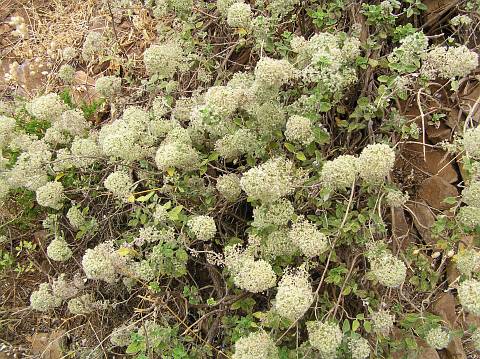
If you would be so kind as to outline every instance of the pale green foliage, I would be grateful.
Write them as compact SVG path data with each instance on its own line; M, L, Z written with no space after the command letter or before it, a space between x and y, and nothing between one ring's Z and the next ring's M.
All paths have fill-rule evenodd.
M232 356L232 359L274 359L278 358L278 349L275 344L275 343L268 334L262 331L260 331L255 333L251 333L247 336L241 338L236 341L235 346L235 352Z
M308 335L310 344L319 351L322 357L335 357L335 354L343 339L343 335L338 325L334 323L328 322L307 322Z
M400 64L405 67L410 67L413 69L420 67L420 60L424 55L425 51L428 46L428 39L426 35L422 32L416 32L400 40L401 45L393 49L392 53L388 55L388 61L393 64Z
M62 237L58 237L51 241L47 248L47 256L54 261L58 261L62 262L66 261L72 257L72 251L69 247L66 241Z
M293 321L300 319L309 308L313 301L314 297L311 284L310 284L307 272L301 269L295 270L286 270L278 284L278 288L274 306L275 311L283 317Z
M439 350L443 349L447 347L450 341L450 335L449 331L444 329L440 326L437 326L437 327L430 329L426 336L426 340L427 344L436 349Z

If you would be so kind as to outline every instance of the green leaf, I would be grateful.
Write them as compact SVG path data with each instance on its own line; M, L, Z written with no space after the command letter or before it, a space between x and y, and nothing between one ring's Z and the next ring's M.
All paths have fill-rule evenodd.
M285 141L284 145L287 150L292 153L295 153L296 150L294 145L290 143L286 142Z
M348 319L345 319L343 322L342 328L342 332L345 333L346 333L350 331L350 323Z
M354 332L360 327L360 323L359 321L355 319L352 324L352 331Z
M170 220L175 221L176 221L179 219L179 215L183 208L185 208L181 205L178 205L169 212L168 211L168 216Z
M306 158L303 152L299 151L301 152L297 152L296 154L296 158L300 160L301 161L305 161L306 159Z
M372 325L370 321L365 321L363 324L364 328L367 333L370 333L372 330Z
M385 75L382 75L377 78L379 82L383 83L387 83L389 81L389 77Z
M136 199L137 202L145 202L149 200L155 193L155 192L153 189L152 191L143 196L141 196L137 198Z
M332 107L330 103L326 102L320 102L319 111L322 112L328 112Z

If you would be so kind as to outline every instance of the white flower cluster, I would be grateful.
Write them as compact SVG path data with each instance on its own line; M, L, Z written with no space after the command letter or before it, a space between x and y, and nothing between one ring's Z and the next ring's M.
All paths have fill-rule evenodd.
M401 45L393 49L393 50L388 57L388 61L392 64L396 65L397 64L401 65L404 69L406 68L410 70L409 72L413 71L420 67L421 60L424 56L428 46L428 39L426 35L422 32L416 32L409 35L400 40Z
M72 281L67 281L65 274L61 274L58 278L53 281L52 286L52 291L54 295L58 297L62 300L67 300L71 298L76 296L83 287L83 280L79 276L75 276Z
M474 348L478 351L480 351L480 329L477 329L472 333L471 340L473 343Z
M181 45L177 42L172 41L159 45L152 45L144 51L143 57L146 69L149 74L158 76L159 79L169 79L173 77L177 71L179 67L181 67L184 60L184 54Z
M287 233L282 229L280 229L270 233L264 241L260 241L260 249L264 256L268 257L287 256L296 255L299 251L298 247L293 244L290 240Z
M77 229L84 225L86 221L85 217L82 212L78 207L79 206L71 206L67 212L66 216L69 221L69 222L73 228Z
M47 248L47 256L51 259L55 261L59 261L61 262L66 261L71 258L72 254L73 254L67 243L64 239L60 237L56 237L55 239L51 241Z
M222 157L229 161L233 160L240 157L244 154L253 153L258 146L256 135L254 132L248 129L240 129L231 134L227 135L224 137L216 141L215 146L215 151L217 151L220 157Z
M381 284L390 288L394 288L399 286L405 281L406 273L406 267L403 261L392 255L390 251L386 250L382 250L370 257L369 259L372 273L378 281Z
M235 352L232 356L232 359L278 359L278 349L273 341L268 334L262 331L260 331L255 333L251 333L247 336L243 337L239 339L235 342Z
M437 326L437 327L430 329L426 335L425 341L426 339L427 344L436 349L439 350L443 349L447 347L450 341L450 335L449 331L444 329L440 326Z
M94 60L97 56L97 58L105 52L105 40L102 34L94 31L90 31L87 35L83 44L82 49L82 58L88 62Z
M240 93L232 87L228 86L213 86L208 89L205 95L205 103L207 107L213 115L223 118L228 117L234 113L237 110L239 102L239 97Z
M348 345L350 351L352 356L352 359L366 359L370 357L370 353L371 351L370 346L368 340L362 337L354 337L349 340Z
M308 277L308 273L302 269L295 270L286 270L278 284L278 289L274 306L275 310L279 315L292 321L295 321L301 318L309 308L314 299L314 295L312 291L312 287Z
M461 207L456 217L457 220L462 224L467 227L474 228L479 225L480 225L480 208L471 206L464 206L466 207Z
M0 116L0 149L4 147L9 144L11 139L13 138L14 130L16 126L16 120L13 118L1 115Z
M62 59L67 62L69 62L75 58L77 54L76 50L74 47L68 46L62 50Z
M335 358L337 350L340 346L342 342L343 338L343 334L338 325L334 323L330 322L306 322L308 333L309 341L311 345L319 351L322 358Z
M315 138L313 134L312 125L312 121L308 118L302 116L294 115L289 118L286 124L285 136L287 140L295 143L299 143L305 146L312 142Z
M383 181L393 168L395 160L395 152L391 147L385 144L372 144L374 145L369 145L363 149L358 159L358 164L357 166L360 177L368 183L375 184Z
M142 109L134 106L126 108L121 118L109 124L102 126L99 135L99 143L105 155L131 162L142 159L148 155L153 153L153 146L156 139L152 134L150 126L151 125L148 113Z
M66 110L66 106L57 93L49 93L48 94L34 98L26 107L28 112L33 116L40 120L54 122L60 118L62 112Z
M243 174L241 181L241 186L248 196L266 203L271 203L291 193L297 184L296 173L293 162L280 157L276 157L268 160L267 162L252 168Z
M275 286L277 277L271 265L266 261L261 259L257 260L250 254L240 250L237 246L232 246L225 249L225 264L233 276L233 280L236 286L244 290L254 293L262 292Z
M395 316L391 314L388 311L381 309L371 314L371 319L373 323L373 328L376 332L381 334L385 336L388 336L394 326Z
M155 161L158 168L163 171L166 171L170 168L175 168L186 171L195 169L200 164L200 156L197 150L187 143L176 141L171 142L167 141L163 141L157 151L155 157Z
M240 197L241 193L240 179L237 174L231 173L232 174L227 174L220 176L217 180L216 187L220 194L230 202L234 202Z
M227 15L227 24L234 28L243 28L247 29L250 27L252 19L252 11L250 5L242 2L235 2L228 8Z
M61 182L57 182L49 182L44 185L40 187L36 190L36 199L38 204L45 207L49 207L58 210L62 208L64 195L63 196L64 188Z
M47 283L42 283L37 291L32 292L30 299L30 306L35 310L45 312L55 308L61 305L62 299L56 296L52 293L51 286Z
M389 190L388 190L385 196L386 203L390 206L395 207L402 207L409 200L409 196L408 193L404 193L399 190L393 189Z
M97 79L95 83L95 90L102 96L106 98L113 98L113 96L119 93L121 89L121 78L114 76L104 76Z
M73 109L71 110L67 110L63 112L59 121L55 122L51 128L55 129L60 132L68 134L72 136L85 136L90 128L90 124L85 118L81 110L77 109Z
M468 205L471 206L476 207L480 207L480 181L472 181L462 192L462 201Z
M457 15L451 19L450 22L451 25L457 27L465 26L465 27L469 26L472 22L474 20L467 15Z
M350 188L353 184L358 172L357 169L357 158L351 155L341 155L336 158L332 160L325 162L322 168L320 175L320 179L321 183L333 189L341 189Z
M134 331L134 326L123 325L113 329L112 333L110 335L110 341L114 346L123 347L128 346L131 342L131 338L132 334Z
M480 281L473 279L467 279L460 284L457 290L460 303L465 310L475 315L480 315Z
M259 84L261 88L268 87L278 88L287 82L295 76L295 71L293 65L286 60L280 60L274 59L267 57L262 57L258 62L256 66L254 71L255 77L255 81Z
M82 267L88 279L103 280L109 283L114 283L117 278L117 274L125 265L125 259L116 252L112 242L104 242L91 249L87 249L82 260Z
M168 218L168 212L167 208L164 205L158 204L155 206L155 210L153 214L153 218L157 223L161 223L165 222Z
M101 155L101 150L96 141L92 138L80 138L78 137L73 140L71 147L71 161L73 166L84 169L94 164Z
M439 77L447 79L463 77L468 75L468 74L478 67L478 55L475 51L470 51L465 45L456 47L443 47L439 46L432 48L426 55L423 64L422 71L432 78Z
M57 75L60 80L62 80L63 83L68 84L72 83L74 79L75 75L75 68L72 66L68 64L63 64L59 69Z
M458 252L454 257L454 259L456 266L460 273L467 276L471 276L473 273L477 273L480 269L480 252L473 249L463 249Z
M240 0L217 0L216 3L216 7L219 13L224 17L228 16L227 15L227 12L231 5Z
M319 231L316 225L304 219L301 219L293 224L292 227L288 233L288 237L291 242L300 249L303 254L308 258L318 256L325 252L329 247L327 239L323 233Z
M294 37L291 42L292 50L298 54L296 63L298 64L304 82L318 84L319 89L322 93L336 101L342 97L345 90L357 80L357 77L354 63L355 59L360 55L360 41L354 37L347 37L343 40L341 36L328 33L319 33L312 36L308 41L301 37Z
M256 120L257 127L260 133L266 132L270 133L281 129L285 126L286 122L286 118L284 110L282 106L277 102L269 101L259 105L255 106L251 111Z
M254 220L251 225L258 228L266 228L270 226L282 226L287 225L294 215L294 208L292 204L289 200L285 199L281 199L274 202L261 205L261 206L254 208L253 212L253 216Z
M131 195L134 185L128 174L122 171L116 171L112 173L105 179L104 184L105 188L110 191L118 198L124 200L122 201L127 201L128 197Z
M201 240L206 241L213 239L217 231L215 222L213 218L209 216L205 215L199 215L193 217L189 220L187 224L190 229L196 237Z
M465 150L466 154L469 158L476 159L480 159L480 126L474 128L470 128L465 131L462 141L461 141Z
M72 314L77 315L85 315L93 312L97 310L106 310L108 303L108 301L96 301L92 294L85 294L78 297L70 299L67 304L68 309Z

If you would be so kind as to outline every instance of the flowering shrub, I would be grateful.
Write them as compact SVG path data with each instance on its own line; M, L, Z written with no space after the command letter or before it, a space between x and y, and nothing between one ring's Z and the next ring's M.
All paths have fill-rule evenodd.
M474 1L461 2L433 16L421 1L391 1L373 2L273 0L268 2L167 0L128 1L118 0L95 4L109 26L92 30L59 46L53 41L46 45L49 69L39 94L21 86L20 67L12 65L6 80L8 89L20 89L0 102L0 274L17 279L12 319L19 313L45 325L60 325L71 336L67 356L78 350L79 357L192 358L279 359L308 358L380 358L421 356L424 345L453 354L451 342L480 349L480 333L469 316L480 316L480 137L478 89L478 51L474 29L479 17ZM10 22L26 57L32 40L27 24L15 16ZM449 301L448 311L437 307Z

